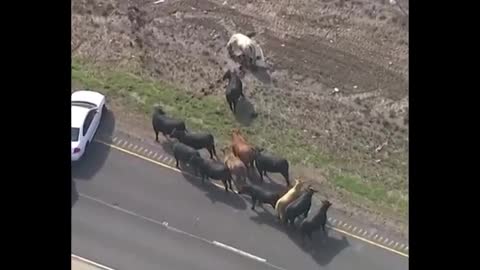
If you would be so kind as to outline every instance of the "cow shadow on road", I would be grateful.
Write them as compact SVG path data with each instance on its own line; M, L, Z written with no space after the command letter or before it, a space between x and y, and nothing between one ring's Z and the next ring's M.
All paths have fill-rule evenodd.
M104 113L96 134L93 141L90 144L87 151L82 158L82 159L76 162L72 162L72 178L82 180L91 180L103 166L111 150L110 144L112 143L112 138L115 128L115 118L112 111L107 109Z
M272 175L270 174L276 174L274 173L268 173L268 176L264 176L262 181L260 177L260 175L256 169L250 169L248 172L248 177L250 184L262 186L262 187L267 189L271 191L277 192L286 188L287 188L286 183L282 178L283 183L281 185L280 180L276 180L270 176Z
M298 229L297 231L299 221L296 222L295 228L280 224L280 222L276 216L269 212L264 210L265 211L257 211L257 215L250 217L251 220L258 224L263 224L268 225L286 234L290 239L293 242L305 253L311 256L314 261L320 266L327 266L339 253L350 245L346 237L342 235L341 240L331 236L327 227L327 237L320 231L313 232L313 242L306 238L303 244Z
M183 177L191 184L201 190L205 192L205 194L210 200L212 204L218 203L222 203L232 207L233 208L239 210L245 210L247 207L246 203L243 198L234 193L230 191L227 193L223 187L223 182L216 180L206 180L203 184L200 177L195 177L192 169L185 165L181 164L182 172ZM216 186L211 182L216 182L222 186L222 189ZM235 189L235 185L233 182L232 185Z

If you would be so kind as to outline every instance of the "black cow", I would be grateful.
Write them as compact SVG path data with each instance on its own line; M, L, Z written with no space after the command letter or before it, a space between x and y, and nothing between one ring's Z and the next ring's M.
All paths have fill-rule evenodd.
M174 129L170 135L172 138L176 138L181 142L193 148L198 150L204 148L206 148L210 154L210 158L213 159L213 155L217 156L215 148L215 144L213 135L208 133L188 133L183 130Z
M285 214L285 220L287 224L294 225L295 219L299 216L303 214L304 218L307 218L309 210L310 210L311 206L312 199L313 193L318 192L310 187L308 187L306 191L298 198L286 207Z
M323 232L326 237L326 232L325 227L327 220L327 212L331 204L328 200L323 200L322 203L321 209L313 216L311 220L306 219L301 222L299 228L302 241L303 243L305 235L311 240L312 240L312 233L317 230L322 229Z
M280 173L285 179L287 186L290 186L289 175L289 164L287 160L283 158L277 157L267 153L264 153L264 148L257 148L255 151L255 165L260 175L261 181L264 181L263 176L267 176L267 171L269 172Z
M243 85L241 80L236 71L232 72L229 68L222 78L223 81L227 79L229 80L228 84L226 87L225 93L226 99L232 112L236 113L235 112L236 106L240 97L244 97L243 90Z
M238 192L238 194L246 194L250 196L252 200L252 205L251 209L255 211L255 206L258 201L261 204L269 204L275 209L276 202L288 191L288 189L278 192L274 192L265 190L259 186L256 186L247 184L242 186Z
M204 183L206 177L207 181L210 178L217 180L221 180L223 182L226 192L228 192L228 187L233 192L232 185L232 177L230 172L227 166L222 162L214 160L205 159L200 156L196 156L192 158L192 165L195 171L196 176L199 172L202 179L202 183Z
M191 147L183 143L177 141L173 143L172 148L174 157L176 161L176 167L179 168L179 161L181 161L184 163L190 164L192 160L193 157L200 157L200 155L198 151Z
M158 106L156 106L153 113L152 118L152 123L155 134L155 141L158 142L158 133L161 132L164 136L167 135L171 134L174 129L178 130L185 131L187 132L184 121L176 119L166 116L164 111Z

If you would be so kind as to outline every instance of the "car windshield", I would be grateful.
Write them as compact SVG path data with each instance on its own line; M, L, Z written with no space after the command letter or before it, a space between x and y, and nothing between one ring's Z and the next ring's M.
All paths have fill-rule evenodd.
M71 130L71 141L74 142L78 141L79 135L79 130L80 132L79 128L76 128L72 127Z

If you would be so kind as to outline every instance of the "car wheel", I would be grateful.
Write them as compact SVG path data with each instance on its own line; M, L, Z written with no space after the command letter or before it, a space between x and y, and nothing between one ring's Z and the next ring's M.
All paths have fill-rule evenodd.
M107 110L107 108L105 104L102 106L102 113L105 113Z

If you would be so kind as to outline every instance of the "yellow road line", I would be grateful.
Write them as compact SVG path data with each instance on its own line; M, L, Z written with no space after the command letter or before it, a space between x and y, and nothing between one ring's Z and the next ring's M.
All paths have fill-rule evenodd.
M174 171L177 172L189 175L189 176L196 177L196 176L184 171L182 171L177 168L160 162L141 155L120 147L115 145L98 140L95 141L105 145L113 148L124 153L137 157L144 160L155 164ZM349 236L365 242L392 252L397 254L408 258L409 255L383 245L377 243L362 237L337 228L332 226L326 225L330 228L338 232ZM210 182L214 185L218 187L223 189L223 186L213 182Z

